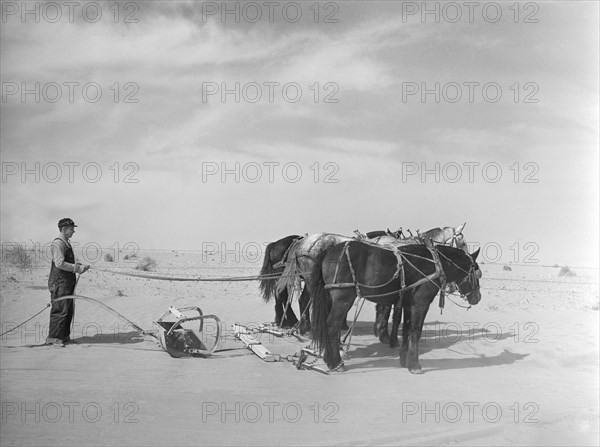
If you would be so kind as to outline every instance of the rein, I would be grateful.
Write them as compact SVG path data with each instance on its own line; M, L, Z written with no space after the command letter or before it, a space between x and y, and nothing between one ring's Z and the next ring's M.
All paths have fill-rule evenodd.
M160 275L152 275L130 272L122 272L106 269L95 267L90 267L90 270L94 270L118 275L135 277L158 280L178 281L199 282L228 282L249 281L260 280L277 279L292 276L298 276L296 275L283 275L279 273L274 273L262 275L254 276L224 277L205 278L199 277L191 278ZM310 274L308 272L301 274Z
M417 287L429 281L440 290L439 308L443 311L445 303L447 283L446 275L443 269L440 257L441 256L458 269L466 274L465 278L458 284L460 285L467 280L474 282L473 277L477 274L474 270L474 262L469 254L465 252L471 261L471 266L469 272L463 269L445 255L437 250L432 240L424 239L424 243L432 255L432 259L414 254L400 252L399 247L395 249L379 246L378 248L395 252L397 259L396 270L393 275L389 280L382 284L372 286L360 283L357 278L349 253L349 240L345 245L338 259L334 275L333 283L324 285L325 290L355 287L358 298L378 298L400 294L400 297L405 290ZM360 288L375 289L385 287L401 276L401 288L391 292L380 294L363 295ZM414 265L407 257L414 257L434 263L436 270L433 274L427 275ZM338 277L341 261L345 255L352 278L352 283L340 283L336 282ZM409 265L420 274L423 278L410 285L406 286L405 281L404 263ZM451 302L459 307L468 309L472 306L463 306L450 299ZM439 285L433 280L440 279Z
M324 285L325 290L336 288L342 288L357 287L357 293L360 295L359 287L374 289L385 287L391 283L401 275L402 275L402 283L404 276L402 258L402 254L398 255L398 251L385 248L381 246L377 246L377 248L387 250L394 252L397 258L396 270L393 275L389 280L382 284L370 286L370 285L359 283L356 276L351 260L349 252L349 243L353 241L347 241L336 264L336 269L334 274L333 283ZM345 254L353 281L352 283L336 283L339 270L340 263ZM391 295L400 291L395 291L390 293L379 295L370 295L367 297L374 297Z
M441 263L436 255L437 251L433 245L427 247L432 254L432 259L427 258L417 255L404 253L397 249L392 249L380 246L376 248L392 251L395 255L397 259L396 270L391 278L383 284L375 285L369 285L358 282L351 260L349 252L349 243L352 241L347 241L336 265L336 269L334 274L333 283L324 285L325 290L340 288L346 288L355 287L358 298L378 298L397 294L401 294L406 290L417 287L428 281L435 285L438 289L443 290L445 287L445 275L442 268ZM406 257L407 255L416 257L426 260L435 264L436 270L433 274L427 275L420 270L411 262ZM384 287L392 283L400 276L401 285L400 289L391 292L380 294L362 295L360 288L376 289ZM352 276L353 283L336 283L337 279L340 263L345 254L350 272ZM407 286L405 282L404 261L424 277L416 282ZM440 286L433 281L441 276L444 285ZM443 301L440 297L440 307L443 307Z

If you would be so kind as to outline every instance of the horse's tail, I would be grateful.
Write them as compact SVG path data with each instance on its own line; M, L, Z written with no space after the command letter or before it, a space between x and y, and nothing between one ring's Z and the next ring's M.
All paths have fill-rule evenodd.
M327 320L331 307L329 292L325 289L325 285L322 273L322 265L327 251L319 254L314 263L311 273L311 282L310 294L312 301L312 337L317 351L323 349L326 345L328 338L328 329Z
M277 278L269 278L268 276L274 273L273 265L271 259L271 251L276 242L271 242L273 243L268 244L266 248L262 267L260 273L261 277L267 276L267 278L262 278L259 285L264 302L269 302L271 297L274 296L275 289L277 281Z

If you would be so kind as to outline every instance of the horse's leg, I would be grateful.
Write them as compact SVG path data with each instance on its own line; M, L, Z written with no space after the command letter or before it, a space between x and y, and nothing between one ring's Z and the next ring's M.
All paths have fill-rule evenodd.
M402 307L402 311L404 315L404 319L402 331L402 342L399 357L401 367L407 367L407 355L408 351L410 330L411 322L411 314L410 309L412 305L412 293L408 292L404 292Z
M376 317L374 325L374 335L378 338L381 343L390 343L390 339L388 333L388 321L391 310L391 305L381 304L377 303L376 306Z
M299 306L301 315L300 320L300 333L303 334L311 330L310 315L310 302L309 285L305 281L305 285L300 296L299 301Z
M331 309L327 319L328 335L327 341L324 352L323 358L330 370L340 367L343 363L339 349L340 334L342 326L342 323L350 309L354 300L352 296L348 295L348 291L344 296L344 291L336 290L330 290L331 300Z
M392 348L396 348L399 346L398 337L398 329L401 321L402 315L402 305L400 300L395 306L394 304L393 321L392 328L389 340L389 346Z
M298 321L296 316L292 308L290 300L288 295L288 291L286 287L284 287L279 295L276 296L276 319L275 324L284 328L289 328L294 326Z
M285 299L283 302L283 306L285 314L284 321L282 328L290 328L297 324L298 320L293 310L292 305L292 298L289 293L286 287L285 292Z
M414 303L410 310L411 314L410 334L408 343L407 366L410 372L414 374L424 374L418 361L419 351L419 341L421 336L423 324L431 301L427 298L433 293L435 297L436 290L431 291L431 286L425 284L413 292L414 296Z
M348 322L347 324L348 319L353 319L353 317L347 314L350 312L350 308L347 313L344 317L341 323L341 330L347 331L349 329Z
M277 294L275 296L275 317L274 324L278 326L282 324L283 314L283 301L281 297Z

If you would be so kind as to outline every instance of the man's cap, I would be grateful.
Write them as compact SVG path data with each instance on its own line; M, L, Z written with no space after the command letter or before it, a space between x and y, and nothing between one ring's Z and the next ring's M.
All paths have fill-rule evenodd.
M70 227L68 226L77 227L74 222L71 218L62 218L64 219L60 219L58 223L58 228L60 229L64 227Z

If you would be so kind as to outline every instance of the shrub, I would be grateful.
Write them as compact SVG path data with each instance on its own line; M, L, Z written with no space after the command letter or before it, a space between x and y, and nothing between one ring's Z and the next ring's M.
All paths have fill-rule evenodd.
M512 271L512 268L510 266L506 265L504 267L503 265L503 270L506 271Z
M576 275L575 273L570 270L568 266L564 266L563 268L562 266L558 274L559 277L564 277L562 276L569 277L575 277Z
M149 257L144 257L144 258L140 260L135 268L139 270L146 271L151 271L155 269L157 265L157 263L153 258Z
M33 258L31 254L27 251L23 245L18 244L8 244L5 247L3 243L3 248L2 259L7 261L10 264L22 270L30 270L33 266Z
M114 262L114 258L113 257L110 253L106 253L104 257L104 261L109 262Z

